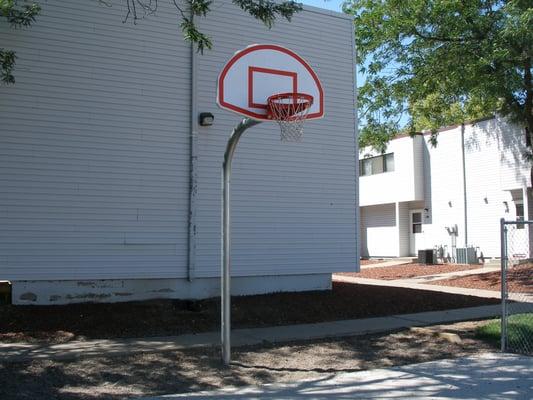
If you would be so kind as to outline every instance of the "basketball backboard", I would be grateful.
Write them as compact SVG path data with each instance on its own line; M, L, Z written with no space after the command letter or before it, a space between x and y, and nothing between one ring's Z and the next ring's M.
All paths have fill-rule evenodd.
M305 119L315 119L323 117L324 111L324 100L323 89L316 73L304 59L292 51L284 47L271 44L255 44L237 52L225 65L218 79L218 85L217 102L220 107L257 120L270 120L267 99L274 95L282 93L301 93L312 96L313 100Z

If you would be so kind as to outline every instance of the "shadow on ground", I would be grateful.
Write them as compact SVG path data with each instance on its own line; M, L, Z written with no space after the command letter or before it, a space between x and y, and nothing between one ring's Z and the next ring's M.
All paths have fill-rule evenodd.
M229 369L221 366L219 348L192 349L185 351L146 354L118 357L88 357L73 361L38 360L30 362L0 364L0 396L1 400L28 399L36 400L53 399L79 400L84 399L121 399L130 397L153 396L171 393L186 393L232 386L237 387L275 383L302 382L312 380L320 382L336 374L402 365L473 354L493 347L474 338L474 331L478 323L471 322L449 325L438 329L461 334L461 343L454 343L435 335L433 331L426 329L410 329L387 334L379 334L347 338L280 344L265 343L261 345L237 348L234 352L234 363Z

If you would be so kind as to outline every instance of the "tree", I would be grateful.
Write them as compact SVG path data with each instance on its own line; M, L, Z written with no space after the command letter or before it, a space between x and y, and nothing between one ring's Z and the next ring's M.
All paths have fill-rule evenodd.
M14 28L30 26L35 20L40 11L40 6L36 3L19 5L16 0L0 0L0 17L6 18L7 22ZM15 79L12 73L15 64L16 56L14 51L2 48L0 48L0 80L5 83L14 83Z
M498 113L523 126L527 135L533 135L533 94L532 69L533 47L533 5L530 0L349 0L344 5L344 12L354 15L355 33L360 69L368 77L359 92L360 115L363 119L360 141L361 146L369 146L384 151L389 140L402 130L412 134L424 129L431 130L434 143L436 143L436 131L439 126Z
M194 17L206 17L214 0L168 0L174 4L181 20L180 25L185 39L196 45L199 52L212 48L212 40L198 29L194 22ZM290 21L293 15L302 10L302 5L292 0L280 2L273 0L231 0L240 8L265 24L268 28L272 27L277 17L282 17ZM31 26L40 11L40 6L36 3L19 5L17 0L0 0L0 17L5 17L14 28ZM123 23L132 20L135 24L138 19L155 13L158 8L158 0L119 0L126 2L127 10ZM5 83L15 83L13 73L16 57L15 52L0 48L0 78ZM99 0L100 3L111 6L113 0ZM228 30L230 26L228 21Z
M212 49L212 42L210 38L198 30L194 22L194 17L206 17L214 0L184 0L182 5L176 0L171 0L178 12L181 19L180 25L185 39L197 45L198 52L203 52L205 48ZM302 10L301 4L291 0L280 2L273 0L232 0L232 2L243 10L262 22L270 29L273 25L277 17L280 16L290 21L294 13L298 12ZM157 11L158 5L158 0L125 0L127 5L127 13L123 22L125 22L132 17L134 24L141 16L153 14ZM108 4L105 0L99 0L101 3Z

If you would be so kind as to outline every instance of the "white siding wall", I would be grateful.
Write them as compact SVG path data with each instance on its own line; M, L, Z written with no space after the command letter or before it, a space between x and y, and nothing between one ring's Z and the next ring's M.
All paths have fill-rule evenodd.
M396 208L395 204L385 204L373 206L361 207L361 257L389 257L398 256L399 243L398 240L398 229L396 223L396 215L395 217Z
M500 175L503 171L497 160L500 158L499 134L492 129L488 130L485 128L495 126L495 120L483 122L478 126L465 128L465 150L466 154L467 186L468 236L469 244L480 247L485 256L499 256L500 248L499 218L504 217L510 218L509 214L505 215L504 201L508 202L510 210L514 215L514 206L510 192L502 190ZM461 242L461 248L465 243Z
M410 224L409 203L403 202L401 203L397 203L397 219L399 243L399 256L409 256L410 250L409 246L410 244L410 231L411 227Z
M188 201L189 191L190 45L183 40L172 3L160 2L158 14L141 20L137 25L120 23L125 14L124 1L106 7L95 2L50 0L42 3L43 11L36 24L29 30L14 30L0 22L0 41L17 51L16 85L4 88L0 97L0 279L22 280L27 279L186 278ZM209 111L215 114L215 126L199 129L198 190L196 269L197 277L218 277L220 265L220 170L225 142L239 117L215 107L216 78L223 64L238 50L252 43L272 42L291 47L310 62L323 82L326 98L326 118L307 123L304 144L280 144L278 126L267 122L248 131L236 152L233 185L233 276L321 273L356 269L356 160L352 21L346 17L308 10L294 17L292 24L280 21L271 31L226 1L216 1L208 18L199 27L213 38L214 49L198 57L198 112Z
M92 1L68 1L50 0L42 3L42 14L30 29L11 29L5 21L0 22L0 42L17 51L16 85L0 88L0 279L53 279L169 277L186 277L188 181L189 81L189 46L184 42L172 7L166 2L161 2L158 15L141 21L136 25L121 22L126 12L119 1L108 7Z
M297 51L317 72L325 90L325 118L306 122L304 142L300 144L280 143L278 125L266 122L252 128L243 136L235 154L232 185L233 272L238 275L256 275L310 273L352 270L356 269L355 174L355 130L353 86L352 21L345 18L307 11L295 16L290 24L280 20L271 31L236 9L230 2L220 2L200 28L214 38L214 49L199 57L199 112L208 111L215 114L215 123L212 127L199 129L199 177L198 238L196 263L198 276L217 276L220 268L220 172L224 147L231 131L240 119L238 115L217 108L215 103L216 81L222 65L237 51L252 43L274 42ZM229 22L240 31L229 29ZM310 37L311 29L314 37L321 37L318 41Z
M390 142L385 153L394 153L394 158L395 168L393 172L388 172L367 176L361 176L359 181L360 189L360 205L365 206L370 205L421 200L423 195L423 181L421 173L415 173L415 167L419 165L422 152L422 138L416 138L404 137ZM362 159L367 156L376 156L376 152L366 148L360 154L359 158Z
M451 246L451 241L445 227L457 224L459 235L457 241L458 245L464 242L464 214L462 160L460 126L451 130L440 133L438 137L438 146L432 147L428 142L427 147L429 155L427 159L430 165L425 166L429 173L425 175L426 179L425 186L431 190L426 206L429 210L430 218L430 224L424 225L424 241L425 247L430 248L436 245L446 245Z

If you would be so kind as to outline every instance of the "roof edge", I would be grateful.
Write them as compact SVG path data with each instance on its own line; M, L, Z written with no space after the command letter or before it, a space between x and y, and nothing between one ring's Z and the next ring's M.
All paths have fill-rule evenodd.
M436 133L440 133L446 131L454 129L461 126L462 124L469 125L474 125L478 123L494 119L496 118L496 115L489 116L480 118L472 120L466 121L464 123L460 123L447 126L437 129ZM421 136L426 136L431 135L432 132L428 130L423 130L425 131L417 132L413 135L406 133L400 134L395 136L392 140L400 139L402 138L416 136L420 135Z

